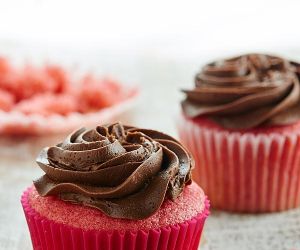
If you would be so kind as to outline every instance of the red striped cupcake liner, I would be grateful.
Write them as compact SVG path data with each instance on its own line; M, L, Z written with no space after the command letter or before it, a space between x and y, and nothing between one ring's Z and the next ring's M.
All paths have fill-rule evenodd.
M209 214L209 202L206 198L205 205L205 210L200 214L189 220L182 223L156 229L120 232L116 231L92 230L85 230L60 223L54 221L42 216L31 207L28 197L30 189L23 193L21 200L31 237L33 249L46 250L50 250L54 249L59 250L63 249L68 250L156 250L194 250L198 249L200 239L205 221Z
M291 129L284 131L274 129L269 133L259 133L229 131L211 126L205 123L202 125L200 121L189 120L183 116L178 122L178 129L181 142L190 150L194 157L196 164L193 174L193 178L203 189L208 196L213 208L237 212L249 212L253 213L282 211L300 206L300 130Z

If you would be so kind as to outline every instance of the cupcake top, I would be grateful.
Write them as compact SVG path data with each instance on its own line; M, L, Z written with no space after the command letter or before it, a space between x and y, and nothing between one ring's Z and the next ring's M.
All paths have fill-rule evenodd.
M126 126L116 123L89 130L81 129L71 134L61 144L43 149L37 159L37 163L46 174L34 181L35 188L41 196L55 195L64 200L98 209L107 215L114 218L134 219L134 220L147 218L156 212L160 207L165 199L175 200L182 192L185 186L191 183L191 170L193 166L193 161L190 155L178 141L171 137L158 131Z
M248 129L260 126L286 125L295 123L300 120L300 92L299 79L300 67L297 63L275 56L260 54L247 54L236 57L218 61L207 64L202 69L195 77L195 88L192 90L183 90L187 97L182 102L182 109L184 114L189 118L194 118L204 116L210 118L222 126L229 129Z

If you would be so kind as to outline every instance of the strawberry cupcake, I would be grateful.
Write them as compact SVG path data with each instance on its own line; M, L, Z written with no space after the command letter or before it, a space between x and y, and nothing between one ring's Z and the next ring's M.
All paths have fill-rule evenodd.
M250 212L255 213L280 211L298 207L300 203L300 95L299 76L300 68L298 64L276 56L260 54L248 54L219 61L205 65L195 78L195 88L191 90L184 90L186 97L182 102L182 114L178 124L178 128L181 140L195 157L196 164L194 174L194 178L203 188L209 197L214 208L238 212Z
M157 131L126 126L116 123L89 130L81 129L68 136L63 142L51 147L43 148L37 159L38 166L46 173L34 182L23 194L21 200L27 221L34 249L99 249L103 250L122 249L141 250L154 249L186 249L197 250L204 223L209 213L209 203L201 188L191 180L191 170L193 166L193 161L190 155L179 142L167 135Z

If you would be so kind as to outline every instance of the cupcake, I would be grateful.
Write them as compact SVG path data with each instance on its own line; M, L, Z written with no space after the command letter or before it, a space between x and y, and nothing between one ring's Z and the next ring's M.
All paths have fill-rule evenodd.
M276 56L260 54L248 54L219 61L205 65L195 78L195 88L191 90L183 90L186 96L182 103L182 113L178 123L178 129L182 143L188 148L195 158L195 165L194 178L203 188L210 199L213 208L237 212L250 212L255 213L280 211L298 207L300 203L300 97L299 75L300 69L298 64Z
M129 249L134 250L153 249L198 249L199 242L205 220L208 215L209 203L202 189L191 180L191 170L193 166L193 161L190 155L179 142L167 135L157 131L137 128L116 123L89 130L81 129L71 134L62 142L53 147L43 148L37 159L37 163L45 174L34 182L23 194L21 200L28 225L34 249Z

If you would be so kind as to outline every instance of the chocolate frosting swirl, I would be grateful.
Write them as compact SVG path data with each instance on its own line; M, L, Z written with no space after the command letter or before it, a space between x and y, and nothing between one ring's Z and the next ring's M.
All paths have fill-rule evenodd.
M279 57L261 54L248 54L208 64L202 68L201 72L196 75L195 80L195 88L192 90L183 90L187 97L182 103L182 107L184 114L188 117L193 118L204 116L212 119L225 128L234 129L247 129L259 126L272 125L285 125L294 123L300 119L300 95L299 78L300 68L297 63L288 61Z
M99 209L107 215L115 218L136 219L144 219L155 213L160 207L166 197L175 200L183 190L184 186L191 183L191 169L193 165L193 159L180 143L173 138L163 133L156 131L127 126L118 123L105 126L100 126L91 130L81 129L68 136L65 141L55 146L43 149L36 160L45 175L33 182L40 196L58 195L61 199L75 203L81 204Z

